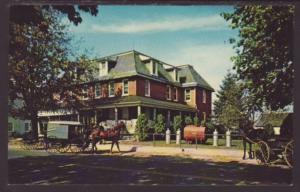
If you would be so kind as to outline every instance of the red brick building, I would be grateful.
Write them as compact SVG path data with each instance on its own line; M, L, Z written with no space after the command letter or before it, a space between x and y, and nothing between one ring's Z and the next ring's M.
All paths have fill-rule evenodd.
M84 85L87 95L81 99L89 101L89 107L85 107L75 114L70 113L63 116L56 114L40 114L40 116L51 116L52 119L77 120L88 124L92 122L100 123L105 122L108 124L122 120L126 122L128 131L133 133L137 116L142 113L145 113L149 119L154 120L158 114L163 114L167 121L167 125L171 126L174 115L191 115L192 117L197 114L201 120L205 119L211 115L211 95L214 90L200 75L191 65L174 66L158 60L152 57L136 51L130 51L123 53L117 54L101 58L96 60L97 70L95 73L95 80Z

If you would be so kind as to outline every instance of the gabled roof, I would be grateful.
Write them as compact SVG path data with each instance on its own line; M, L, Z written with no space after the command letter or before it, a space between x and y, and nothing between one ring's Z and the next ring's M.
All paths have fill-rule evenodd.
M137 75L172 84L179 86L189 87L192 86L198 86L209 90L214 91L214 90L201 76L193 67L189 65L185 66L179 66L179 67L168 64L152 57L136 51L132 50L127 52L116 54L109 56L103 57L96 60L97 61L106 61L113 62L114 66L110 69L108 75L100 77L95 73L95 80L109 80L113 79L133 76ZM146 64L141 60L142 56L146 60L152 60L160 64L157 65L158 69L158 75L153 75L146 66ZM169 72L172 68L178 70L178 74L179 78L186 75L186 82L183 86L178 82L174 81L172 77ZM164 66L168 66L168 68L164 68Z

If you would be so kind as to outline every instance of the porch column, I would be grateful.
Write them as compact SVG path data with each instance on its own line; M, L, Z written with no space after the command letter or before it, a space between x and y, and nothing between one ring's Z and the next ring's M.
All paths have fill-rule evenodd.
M94 114L94 122L97 126L97 111L95 109Z
M153 108L153 120L156 120L157 109L155 108Z
M137 107L137 115L139 116L141 113L141 106L139 104Z
M77 117L77 121L80 122L80 116L78 112Z
M117 125L118 119L118 108L116 106L114 110L115 112L115 122Z

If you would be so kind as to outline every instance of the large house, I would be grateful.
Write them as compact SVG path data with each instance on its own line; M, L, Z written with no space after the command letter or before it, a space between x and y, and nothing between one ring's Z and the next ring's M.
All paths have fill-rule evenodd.
M197 114L201 120L208 118L211 114L211 94L214 90L191 65L174 66L166 63L147 55L133 50L101 58L96 60L97 66L97 70L95 74L95 80L84 84L84 90L87 94L81 99L89 101L90 105L82 108L80 111L75 113L64 111L54 113L48 112L42 112L38 115L42 118L46 117L51 120L78 120L89 125L92 121L98 123L104 122L109 125L121 120L126 122L129 134L134 132L135 124L138 114L145 113L149 119L154 120L159 113L165 116L167 126L171 126L171 122L175 115L189 115L193 116Z

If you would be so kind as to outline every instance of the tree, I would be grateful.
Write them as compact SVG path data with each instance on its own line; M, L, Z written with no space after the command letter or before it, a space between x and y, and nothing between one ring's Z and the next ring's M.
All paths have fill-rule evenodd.
M293 46L293 30L294 6L268 6L250 5L248 6L236 7L233 13L223 13L222 16L231 23L232 29L238 29L239 33L238 38L229 40L235 46L237 55L232 58L234 62L234 68L236 71L239 79L243 80L248 91L252 94L257 105L261 106L265 105L272 110L277 110L293 103L293 83L294 79Z
M191 116L185 116L185 121L184 119L185 125L189 125L193 124L193 121Z
M217 100L214 102L215 108L214 107L215 114L220 124L224 125L227 128L238 127L240 122L243 117L243 107L242 98L243 94L240 85L237 81L235 75L229 72L225 77L216 96L217 96Z
M136 127L136 133L138 137L141 141L146 139L147 137L147 133L146 135L147 131L148 119L146 115L142 113L142 114L139 115L137 120Z
M178 116L174 116L173 130L175 134L176 132L176 131L180 129L182 126L182 119L180 115L176 115Z
M11 115L25 118L31 120L33 134L37 139L37 126L38 120L37 115L39 110L50 110L60 108L62 105L67 108L80 105L74 105L75 102L79 102L79 97L81 93L81 88L77 85L84 81L76 76L77 68L86 69L87 74L92 71L90 67L91 63L87 62L87 57L81 57L75 62L70 62L68 58L70 54L70 38L65 30L66 26L61 24L60 19L60 14L54 10L51 9L47 10L40 10L43 20L39 23L35 23L35 25L25 24L10 23L10 33L11 37L10 41L9 68L9 98L10 102L21 101L22 105L16 109L11 109Z
M194 118L194 124L195 126L199 126L200 124L200 120L197 115L197 113Z
M155 126L155 133L163 133L165 129L166 125L165 121L165 117L161 114L159 114L156 119Z

